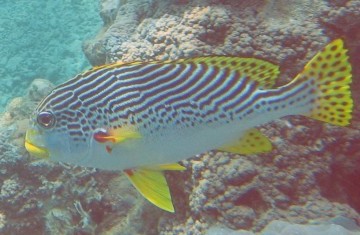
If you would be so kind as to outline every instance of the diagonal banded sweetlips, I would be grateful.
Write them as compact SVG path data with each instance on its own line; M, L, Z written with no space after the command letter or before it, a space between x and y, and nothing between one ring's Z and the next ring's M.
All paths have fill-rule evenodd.
M342 126L348 125L351 119L353 104L350 88L351 80L351 69L342 40L337 38L320 51L290 83L279 87L274 86L279 73L278 66L260 59L222 56L211 56L168 61L117 63L97 67L81 74L55 88L38 106L31 119L31 125L26 135L25 146L32 155L73 164L110 170L122 170L144 197L161 208L170 212L174 210L163 170L185 170L177 162L197 154L214 149L242 154L251 154L272 151L271 142L254 127L288 115L304 115L322 121Z

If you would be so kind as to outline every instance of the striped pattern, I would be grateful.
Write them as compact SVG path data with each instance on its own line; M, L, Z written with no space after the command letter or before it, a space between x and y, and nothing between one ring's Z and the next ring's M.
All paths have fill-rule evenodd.
M290 100L309 86L306 82L293 90L293 86L272 90L260 90L257 82L246 76L240 75L238 71L227 68L221 68L204 63L188 63L133 63L116 66L102 67L86 72L59 86L39 104L37 111L52 110L57 119L56 126L61 131L68 130L75 140L85 140L91 130L102 127L118 128L124 125L134 125L140 128L149 129L151 133L167 126L176 124L182 127L189 127L204 123L228 123L236 119L243 119L256 111L262 113L283 108L292 103L299 102L299 98Z

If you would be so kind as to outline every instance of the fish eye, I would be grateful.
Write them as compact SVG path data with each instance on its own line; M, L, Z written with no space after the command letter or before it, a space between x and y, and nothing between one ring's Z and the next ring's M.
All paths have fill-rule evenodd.
M50 128L54 126L55 122L55 115L54 117L53 113L46 111L42 112L40 112L37 117L37 121L42 127L46 128Z

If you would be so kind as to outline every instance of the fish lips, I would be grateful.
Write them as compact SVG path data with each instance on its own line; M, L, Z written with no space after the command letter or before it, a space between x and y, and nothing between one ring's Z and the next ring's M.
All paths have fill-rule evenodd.
M41 146L39 139L40 135L39 132L33 129L30 129L26 131L25 140L25 147L28 152L32 155L39 158L48 159L50 156L50 154L47 148Z

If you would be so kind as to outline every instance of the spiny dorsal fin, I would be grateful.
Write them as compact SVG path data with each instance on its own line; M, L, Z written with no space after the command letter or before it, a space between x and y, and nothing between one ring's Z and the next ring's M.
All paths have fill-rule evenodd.
M203 56L205 57L200 57L181 59L175 60L142 62L138 61L130 62L121 62L121 61L110 64L103 65L95 67L88 71L84 72L84 76L90 72L101 69L106 68L116 68L128 65L149 64L162 64L193 63L197 64L199 63L203 63L209 66L212 66L220 68L226 68L237 71L241 76L245 76L252 80L257 81L260 87L268 89L273 88L277 78L280 72L278 66L264 60L253 58L246 58L230 56Z
M314 81L314 91L317 97L314 101L313 107L310 113L305 116L336 125L343 126L349 125L352 117L353 103L350 86L352 81L351 66L348 60L347 51L344 47L344 43L341 39L337 39L328 44L325 48L313 57L306 65L303 71L294 79L293 83L296 83L313 79Z
M164 170L185 170L185 168L177 163L173 164L165 164L156 166L152 166L141 168L124 170L125 174L137 190L149 201L160 208L169 212L174 212L174 209L170 192L166 179L163 173Z
M257 81L261 87L266 89L273 88L277 78L280 72L278 66L266 61L254 58L246 58L227 56L205 56L203 57L198 57L194 58L182 59L174 61L169 61L166 63L204 63L209 66L214 66L220 68L226 68L237 71L241 75L245 76L252 80Z
M114 63L93 67L91 70L84 72L84 76L90 72L104 68L116 68L128 65L149 64L162 64L193 63L197 64L199 63L203 63L209 66L212 66L220 68L226 68L237 71L241 76L245 76L252 80L259 82L259 86L266 89L273 88L280 72L279 70L279 66L264 60L253 58L247 58L231 56L202 56L204 57L199 57L180 59L172 61L173 60L143 62L139 61L129 62L123 62L119 61Z
M135 65L143 63L147 63L145 62L138 61L128 62L119 61L112 63L103 65L95 66L90 70L98 70L104 68L116 68L126 65Z
M261 153L270 152L272 149L272 145L268 138L261 133L261 132L254 128L247 130L239 139L238 139L229 144L225 145L220 148L218 148L218 150L228 152L239 154L247 155L252 154L257 154Z

